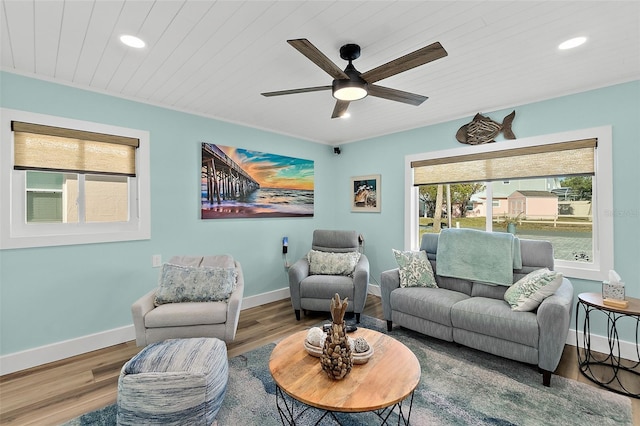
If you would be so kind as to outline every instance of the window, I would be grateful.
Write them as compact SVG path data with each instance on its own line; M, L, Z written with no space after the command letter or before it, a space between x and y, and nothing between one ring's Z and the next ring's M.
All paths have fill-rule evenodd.
M554 246L556 269L571 277L599 280L605 279L609 269L613 269L613 252L612 219L609 213L612 205L611 127L603 127L559 134L409 156L406 158L407 206L405 237L409 247L418 247L421 235L426 232L437 232L447 226L464 227L501 232L516 232L520 238L550 240ZM432 194L444 194L439 198Z
M3 109L1 127L3 144L0 149L0 182L2 206L11 206L0 211L0 248L16 248L136 240L150 238L149 165L149 132L11 110Z

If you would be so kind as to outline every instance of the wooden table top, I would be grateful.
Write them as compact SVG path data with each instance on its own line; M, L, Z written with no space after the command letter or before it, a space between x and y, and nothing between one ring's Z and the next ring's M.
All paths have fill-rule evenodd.
M350 373L341 380L330 379L320 366L320 358L308 354L303 346L308 330L298 332L279 342L272 352L269 363L269 369L275 381L284 392L295 399L308 405L326 410L344 412L360 412L376 410L390 406L405 399L418 385L421 374L420 364L413 352L400 342L384 334L368 329L361 328L348 335L352 338L363 337L374 349L373 355L366 364L354 365Z
M624 299L630 302L627 308L619 308L611 306L604 305L602 295L601 293L597 293L582 293L578 295L579 300L587 304L597 308L609 311L614 312L633 315L640 316L640 299L635 298L631 297L627 297Z

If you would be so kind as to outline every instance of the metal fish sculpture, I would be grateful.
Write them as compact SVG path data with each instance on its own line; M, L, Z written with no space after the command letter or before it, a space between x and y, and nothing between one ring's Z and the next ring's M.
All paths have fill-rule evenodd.
M502 123L498 123L489 118L478 113L471 122L461 127L456 134L456 138L460 143L474 145L494 142L494 138L502 131L506 139L516 139L511 127L515 114L515 110L505 117Z

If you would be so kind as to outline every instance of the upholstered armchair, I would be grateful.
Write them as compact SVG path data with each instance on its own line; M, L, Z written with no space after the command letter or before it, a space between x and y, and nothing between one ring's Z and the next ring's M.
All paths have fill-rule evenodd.
M353 231L329 230L314 230L311 250L307 255L292 265L289 270L289 284L292 303L297 320L300 320L300 310L319 311L329 311L331 300L337 292L342 300L348 297L348 305L347 312L354 312L358 324L366 302L369 279L369 262L365 255L359 252L360 245L357 233Z
M235 338L244 290L244 279L240 263L227 255L219 256L175 256L162 266L158 287L143 296L131 306L137 346L145 346L151 343L173 338L215 337L230 343Z

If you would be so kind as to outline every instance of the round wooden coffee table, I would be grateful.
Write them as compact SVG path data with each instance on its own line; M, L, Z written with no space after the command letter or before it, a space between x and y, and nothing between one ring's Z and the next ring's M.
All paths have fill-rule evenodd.
M319 358L308 354L303 345L307 334L306 330L295 333L278 343L272 352L269 363L269 368L276 384L276 402L283 424L296 424L296 419L308 410L309 406L324 410L321 419L328 415L332 416L336 422L340 423L334 413L339 412L375 412L384 425L394 409L404 424L409 424L413 393L419 382L421 374L421 369L417 358L404 344L382 333L360 327L356 332L348 334L353 338L362 337L375 349L373 355L366 364L355 364L349 374L342 380L331 380L321 367ZM409 397L409 407L403 410L402 403ZM294 401L302 402L304 406L296 405ZM286 398L284 394L288 395L292 400Z

